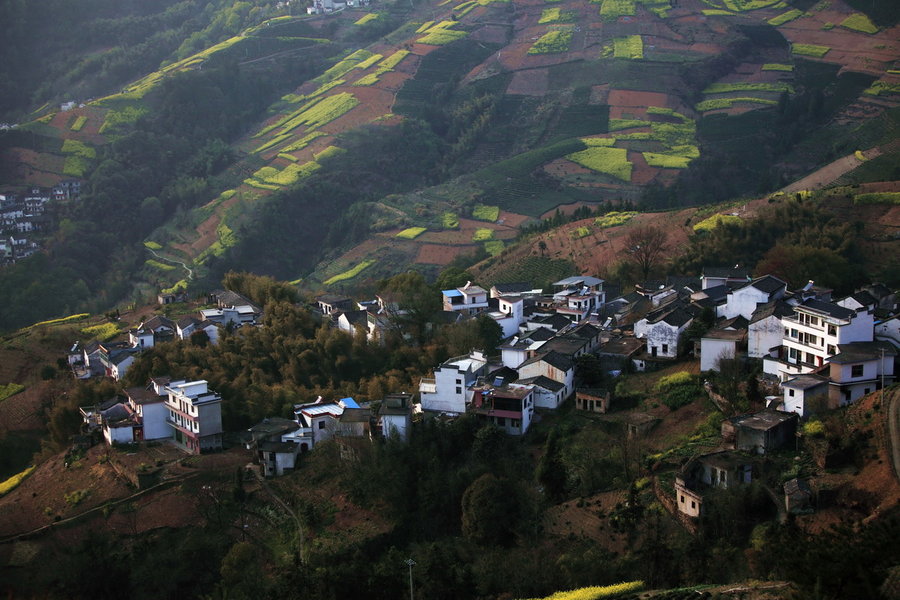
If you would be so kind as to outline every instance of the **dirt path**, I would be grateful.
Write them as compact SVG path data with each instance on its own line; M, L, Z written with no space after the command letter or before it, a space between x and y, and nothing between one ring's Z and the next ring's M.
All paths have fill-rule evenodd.
M164 257L158 254L154 249L147 247L146 249L150 252L157 258L164 261L180 265L187 271L187 280L190 281L193 279L193 273L192 269L187 266L184 262Z
M809 175L781 189L783 193L788 194L806 190L814 190L822 188L860 166L864 161L859 159L855 153L841 158L821 168ZM873 148L862 153L866 160L879 156L883 153L880 148Z

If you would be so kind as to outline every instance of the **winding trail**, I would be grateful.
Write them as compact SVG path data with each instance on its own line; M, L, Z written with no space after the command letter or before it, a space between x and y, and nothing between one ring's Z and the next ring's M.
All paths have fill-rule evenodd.
M187 266L184 262L164 257L160 255L153 249L146 246L144 247L150 252L157 258L164 261L180 265L188 272L187 278L190 282L193 278L193 273L192 269Z

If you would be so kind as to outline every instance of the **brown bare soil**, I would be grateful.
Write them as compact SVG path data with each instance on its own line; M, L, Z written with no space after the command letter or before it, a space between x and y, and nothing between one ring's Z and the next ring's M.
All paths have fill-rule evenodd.
M610 105L619 107L623 106L640 107L655 106L664 107L668 107L669 95L658 92L627 90L614 89L609 92L608 101Z
M548 534L564 537L571 535L588 538L603 546L607 550L618 553L625 552L628 548L627 536L613 532L607 517L617 504L625 502L627 495L625 491L615 491L596 494L580 500L571 500L550 508L544 513L543 526Z
M42 414L43 395L49 385L46 381L27 388L21 392L10 397L0 402L0 438L10 431L33 430L39 430L44 428L46 424Z
M421 244L417 255L414 262L421 264L447 265L457 257L462 254L473 252L478 247L474 244L468 245L456 245L456 246L432 244Z
M549 69L531 69L527 70L518 71L514 74L506 91L507 94L516 95L541 96L545 95L548 89L549 73Z

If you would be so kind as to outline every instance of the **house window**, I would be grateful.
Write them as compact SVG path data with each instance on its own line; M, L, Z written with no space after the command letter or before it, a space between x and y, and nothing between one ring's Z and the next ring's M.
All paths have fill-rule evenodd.
M685 500L684 496L682 495L680 495L680 503L684 504Z
M787 337L789 336L789 330L788 328L784 328L784 336Z
M323 429L325 428L325 423L324 421L320 421L318 424L318 429L322 430Z
M870 392L870 388L865 388L864 391L864 395L868 395Z
M458 395L462 393L461 391L461 387L456 387L456 394Z
M861 364L857 365L851 365L851 377L862 377L864 372L864 366Z
M832 336L836 336L836 326L831 324L829 324L827 328L828 334L828 335Z
M833 355L837 353L836 351L836 347L833 345L829 344L827 347L827 352L829 355Z
M790 331L790 337L795 338L799 337L798 336L798 330L792 328Z
M458 385L458 386L462 384L462 379L456 379L456 385Z
M788 392L789 397L794 397L795 393L795 390L793 389L789 389Z
M818 326L819 322L819 321L818 317L810 317L810 325Z
M667 352L668 354L668 345L666 344L662 344L662 353L666 354Z
M691 501L691 508L694 509L695 509L696 506L694 501Z
M789 357L792 359L797 359L797 350L794 348L789 348Z
M520 426L520 421L518 420L511 420L511 427L518 429Z
M506 422L506 419L503 417L497 417L496 420L498 426L505 426Z

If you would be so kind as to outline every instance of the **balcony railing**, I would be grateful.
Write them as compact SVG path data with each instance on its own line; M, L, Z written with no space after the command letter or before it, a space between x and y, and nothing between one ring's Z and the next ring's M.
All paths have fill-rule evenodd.
M432 378L421 378L419 388L420 393L436 393L436 380Z

